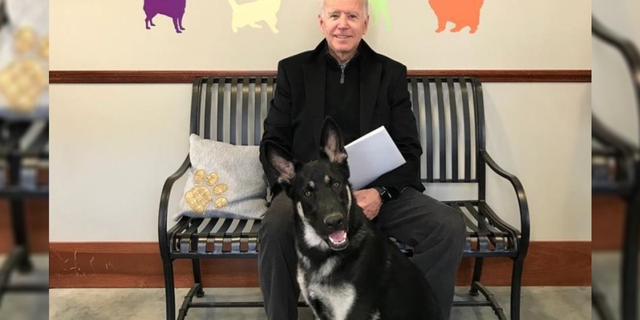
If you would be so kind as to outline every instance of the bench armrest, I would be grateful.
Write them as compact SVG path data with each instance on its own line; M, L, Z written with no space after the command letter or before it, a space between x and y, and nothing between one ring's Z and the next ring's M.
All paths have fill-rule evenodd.
M185 174L190 166L190 159L188 155L187 156L183 163L176 172L167 178L164 184L161 195L159 211L158 222L158 231L159 243L161 247L161 253L163 249L162 246L167 243L167 217L168 205L171 191L173 184Z
M508 180L512 185L516 193L517 198L520 211L521 223L521 245L519 249L522 256L525 256L528 246L530 235L530 218L527 198L522 184L516 176L508 172L499 166L491 157L486 150L480 150L480 154L485 163L496 173L500 176ZM497 222L507 225L509 225L501 219L497 215L490 213Z

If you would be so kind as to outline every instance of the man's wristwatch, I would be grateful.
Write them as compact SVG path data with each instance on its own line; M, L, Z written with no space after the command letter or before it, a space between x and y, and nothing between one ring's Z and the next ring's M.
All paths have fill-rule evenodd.
M380 197L383 203L393 199L393 196L389 190L385 187L373 187L379 192L380 196Z

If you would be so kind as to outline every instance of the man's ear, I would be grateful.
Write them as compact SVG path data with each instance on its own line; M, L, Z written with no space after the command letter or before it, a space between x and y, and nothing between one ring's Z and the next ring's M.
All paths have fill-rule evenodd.
M295 168L294 159L292 155L281 147L275 143L269 141L265 141L264 148L266 157L272 168L276 172L278 176L278 182L281 183L291 184L295 176Z
M342 135L338 126L334 120L330 117L326 117L324 121L321 136L321 150L320 154L325 157L329 159L329 161L337 163L343 163L347 159L347 155L346 151L344 147L344 141Z

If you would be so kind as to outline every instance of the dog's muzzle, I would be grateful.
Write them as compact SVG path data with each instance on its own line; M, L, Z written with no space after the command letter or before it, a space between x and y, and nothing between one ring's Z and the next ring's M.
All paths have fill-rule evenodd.
M331 232L328 236L331 249L336 250L340 250L345 249L348 243L347 233L345 229L345 220L343 214L336 213L328 216L323 221L328 230Z

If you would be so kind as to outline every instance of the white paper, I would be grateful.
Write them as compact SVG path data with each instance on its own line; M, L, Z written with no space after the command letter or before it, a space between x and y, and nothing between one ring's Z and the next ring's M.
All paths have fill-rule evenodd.
M348 156L348 161L350 172L350 182L354 190L358 190L366 186L384 174L395 169L405 163L405 160L383 125L382 126L377 129L365 135L345 146Z

